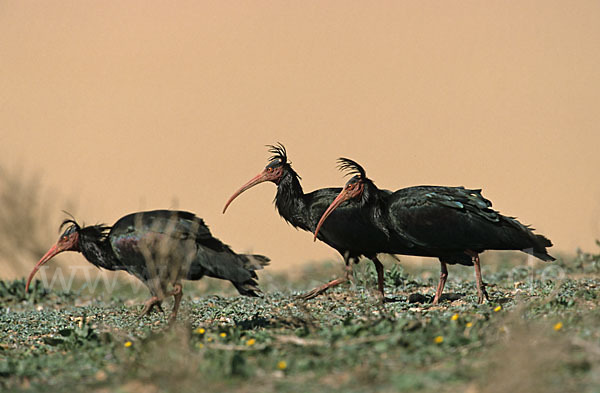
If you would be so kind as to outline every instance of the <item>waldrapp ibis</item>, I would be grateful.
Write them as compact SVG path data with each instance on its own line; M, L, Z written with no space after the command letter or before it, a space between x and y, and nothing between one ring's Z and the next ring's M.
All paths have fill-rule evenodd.
M447 264L474 265L479 304L483 302L484 297L489 300L481 275L479 254L487 250L519 250L545 261L556 260L545 250L553 244L545 236L533 233L533 229L522 224L514 218L505 216L492 209L492 203L481 195L481 189L467 189L463 187L428 186L417 186L400 189L391 194L385 190L381 190L366 175L364 168L354 161L346 158L339 158L340 170L345 170L353 175L323 215L318 224L315 233L315 239L322 228L338 208L353 208L360 212L364 221L380 227L389 236L388 245L378 252L440 258L441 272L433 303L438 304L448 275Z
M224 206L223 213L227 210L232 201L245 191L261 183L269 181L277 184L277 191L275 199L275 204L280 216L294 227L313 233L317 227L317 223L327 208L342 189L338 188L325 188L316 190L309 193L304 193L300 181L300 176L292 169L291 164L288 160L285 147L281 144L267 146L272 155L267 166L258 174L246 183L231 196ZM342 256L346 266L344 278L337 278L300 296L305 299L313 298L325 291L329 288L351 280L352 270L352 262L357 263L360 257L364 256L372 260L378 272L383 272L383 265L378 259L376 253L387 243L387 236L377 228L377 223L357 226L357 221L361 218L358 209L341 207L331 214L330 218L322 226L318 238L339 252ZM383 288L381 284L379 289L383 297Z
M129 214L121 218L111 227L103 225L81 226L73 220L68 219L63 222L60 229L67 226L57 242L40 260L34 267L27 280L26 290L38 269L56 255L64 251L72 251L81 252L88 261L97 267L109 270L124 270L141 280L150 291L152 296L145 304L140 317L149 313L155 306L162 311L161 304L163 299L168 296L174 296L174 305L168 321L173 322L176 318L182 295L182 280L198 280L205 276L217 278L231 281L241 295L256 296L260 292L257 286L255 270L261 269L269 263L269 258L261 255L247 255L234 253L230 247L214 237L202 219L189 212L166 210L155 210Z

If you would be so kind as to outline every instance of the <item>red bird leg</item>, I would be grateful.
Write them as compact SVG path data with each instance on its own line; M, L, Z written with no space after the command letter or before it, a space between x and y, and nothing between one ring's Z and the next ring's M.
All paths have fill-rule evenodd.
M157 296L153 296L145 302L141 313L139 314L138 319L142 318L144 315L148 315L153 309L155 306L162 312L164 312L161 306L162 300L162 299Z
M345 258L345 273L344 278L338 278L331 281L308 292L299 296L300 299L306 300L314 298L325 292L330 288L344 283L348 281L352 281L352 272L353 270L351 260L353 258Z
M484 284L482 280L480 265L480 259L478 254L473 255L473 259L475 270L476 282L478 294L478 304L482 304L484 300L484 296L489 302L489 297Z
M441 265L441 271L439 280L434 299L433 300L433 304L436 305L439 303L448 275L448 273L447 266L445 262L440 261Z
M325 292L330 288L341 284L348 281L347 280L346 278L339 278L334 280L333 280L304 294L300 296L302 299L306 300L314 298Z
M174 296L174 303L172 311L169 317L169 324L171 324L175 322L177 315L180 303L183 295L182 290L182 284L180 283L176 283L172 292L168 294Z

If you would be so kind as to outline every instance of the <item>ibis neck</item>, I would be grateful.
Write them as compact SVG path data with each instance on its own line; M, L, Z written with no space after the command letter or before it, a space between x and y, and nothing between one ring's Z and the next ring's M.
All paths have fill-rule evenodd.
M306 226L305 218L307 215L306 208L306 204L304 200L304 193L297 174L291 167L285 169L284 175L278 185L275 200L275 204L280 215L288 222L295 227L299 227L306 230L311 230Z
M371 223L388 236L389 236L389 231L387 227L387 218L384 213L385 197L388 193L387 191L379 189L372 181L368 180L365 184L363 193L358 203L360 206L361 212Z
M80 234L79 245L80 251L89 262L98 267L104 268L108 270L116 270L118 265L118 261L106 236L102 234L102 230L87 230L85 233L84 230L93 227L83 228Z

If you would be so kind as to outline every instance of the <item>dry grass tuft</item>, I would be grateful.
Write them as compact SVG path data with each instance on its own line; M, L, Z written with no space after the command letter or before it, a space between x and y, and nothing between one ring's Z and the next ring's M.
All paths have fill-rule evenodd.
M51 212L58 209L54 209L52 199L47 196L47 192L43 188L40 173L29 173L20 167L10 170L0 166L0 259L3 263L4 268L3 277L22 276L32 260L36 260L44 254L55 239L56 233L56 221L51 219ZM68 203L60 208L72 209L72 204ZM28 266L24 269L23 264Z

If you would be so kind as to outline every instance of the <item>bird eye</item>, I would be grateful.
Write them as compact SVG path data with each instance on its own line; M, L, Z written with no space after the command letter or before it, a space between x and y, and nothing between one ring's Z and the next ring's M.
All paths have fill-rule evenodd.
M268 167L267 170L267 172L271 172L274 170L270 167Z

